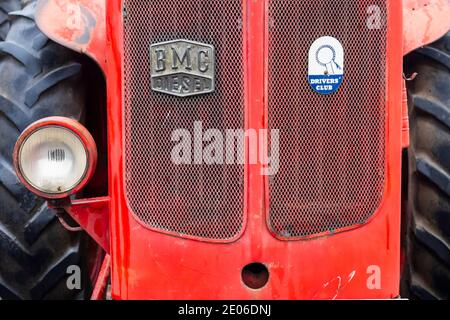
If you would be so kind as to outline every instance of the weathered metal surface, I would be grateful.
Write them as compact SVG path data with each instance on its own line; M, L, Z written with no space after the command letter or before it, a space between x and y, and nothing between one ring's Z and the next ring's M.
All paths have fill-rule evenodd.
M443 36L450 28L450 0L403 0L403 19L404 55L405 55L417 48L433 42Z
M76 51L83 53L93 58L100 66L104 70L106 70L106 61L105 57L106 45L106 13L105 15L106 0L38 0L36 11L36 21L40 29L52 40Z
M150 47L151 75L151 85L153 90L159 92L182 97L197 95L213 92L215 85L215 68L214 47L207 44L185 40L175 40L166 42L153 44Z

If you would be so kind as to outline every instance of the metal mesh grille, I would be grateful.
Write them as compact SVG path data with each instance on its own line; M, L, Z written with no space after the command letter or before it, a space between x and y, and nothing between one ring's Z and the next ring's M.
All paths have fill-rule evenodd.
M124 31L124 55L126 146L126 193L131 209L138 218L151 228L186 236L219 240L231 239L239 234L243 226L243 165L174 165L171 160L171 152L176 143L171 141L172 132L177 129L188 129L192 134L195 121L202 121L204 130L212 128L222 130L243 128L244 122L242 35L242 0L223 1L219 0L202 1L194 0L175 1L125 0L126 15ZM151 44L177 39L185 39L213 45L216 50L216 90L213 94L187 98L179 98L151 91L150 85L149 48Z
M280 171L270 181L270 208L269 225L278 236L289 239L313 236L365 223L374 213L379 206L382 198L385 175L385 137L386 97L385 82L386 26L368 30L368 7L375 4L385 16L386 10L386 0L360 0L356 1L322 0L311 3L295 0L269 0L269 126L280 130ZM342 42L345 52L345 75L343 84L337 93L328 96L318 95L307 84L308 52L313 41L323 36L333 36Z

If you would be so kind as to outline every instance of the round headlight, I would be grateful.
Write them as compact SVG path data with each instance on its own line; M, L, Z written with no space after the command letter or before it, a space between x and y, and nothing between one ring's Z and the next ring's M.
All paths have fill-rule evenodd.
M15 162L17 174L21 180L30 190L39 195L48 198L62 198L74 193L83 187L91 176L95 165L97 155L93 138L82 125L71 119L54 117L41 120L27 128L18 140L15 152Z

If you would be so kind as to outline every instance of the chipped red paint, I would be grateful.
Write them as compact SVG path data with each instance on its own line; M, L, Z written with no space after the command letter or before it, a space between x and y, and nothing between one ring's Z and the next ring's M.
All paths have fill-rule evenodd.
M403 0L403 17L404 23L403 27L404 41L404 47L403 51L405 55L417 48L437 40L450 30L450 0Z
M35 18L40 29L52 40L76 51L87 55L94 59L104 71L106 67L105 50L106 46L105 9L106 0L38 0Z

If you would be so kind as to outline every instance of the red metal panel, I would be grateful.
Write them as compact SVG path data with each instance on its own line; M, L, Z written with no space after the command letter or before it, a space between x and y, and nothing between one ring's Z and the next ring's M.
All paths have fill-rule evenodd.
M74 50L85 53L90 56L105 70L106 66L105 48L107 40L106 35L105 12L106 0L39 0L36 15L36 20L41 30L51 39ZM404 22L403 32L404 36L404 55L416 48L436 40L446 33L450 27L450 21L448 17L450 13L450 4L448 0L403 0Z
M74 50L87 55L94 59L105 72L106 68L106 59L105 55L106 49L106 0L38 0L36 10L35 18L40 29L52 40Z
M117 299L246 299L393 298L399 294L401 130L402 56L401 2L389 1L389 24L387 44L388 57L386 61L388 73L386 77L387 121L385 150L386 164L386 191L374 218L365 226L348 232L306 241L280 241L274 238L268 230L265 219L268 208L265 179L261 174L261 164L246 165L249 192L245 194L247 205L243 210L249 219L244 234L237 241L227 244L207 243L175 237L148 230L134 219L128 209L125 193L125 182L123 172L125 149L124 140L125 130L123 118L124 110L124 99L116 94L123 91L123 33L119 27L122 23L121 0L107 2L108 32L111 42L107 49L108 63L108 118L110 153L111 237L112 271L112 296ZM245 100L246 128L265 129L268 117L266 109L268 86L268 0L243 1L243 27L244 41L243 48L228 48L232 50L243 50L243 66L245 74ZM250 290L241 282L241 270L247 263L263 262L271 272L268 284L260 290ZM381 286L377 288L369 285L373 270L380 270Z
M68 212L71 216L92 238L95 241L109 254L110 244L109 215L110 209L109 207L110 201L109 197L103 197L101 198L81 199L69 201L71 203L55 203L58 208L61 207Z
M404 24L403 28L404 38L404 46L403 50L405 55L417 48L435 41L437 40L450 30L450 0L403 0L403 18Z
M92 295L90 300L104 300L104 296L105 296L108 284L108 282L111 270L111 259L110 255L106 254L103 260L99 274L96 282L94 288Z

